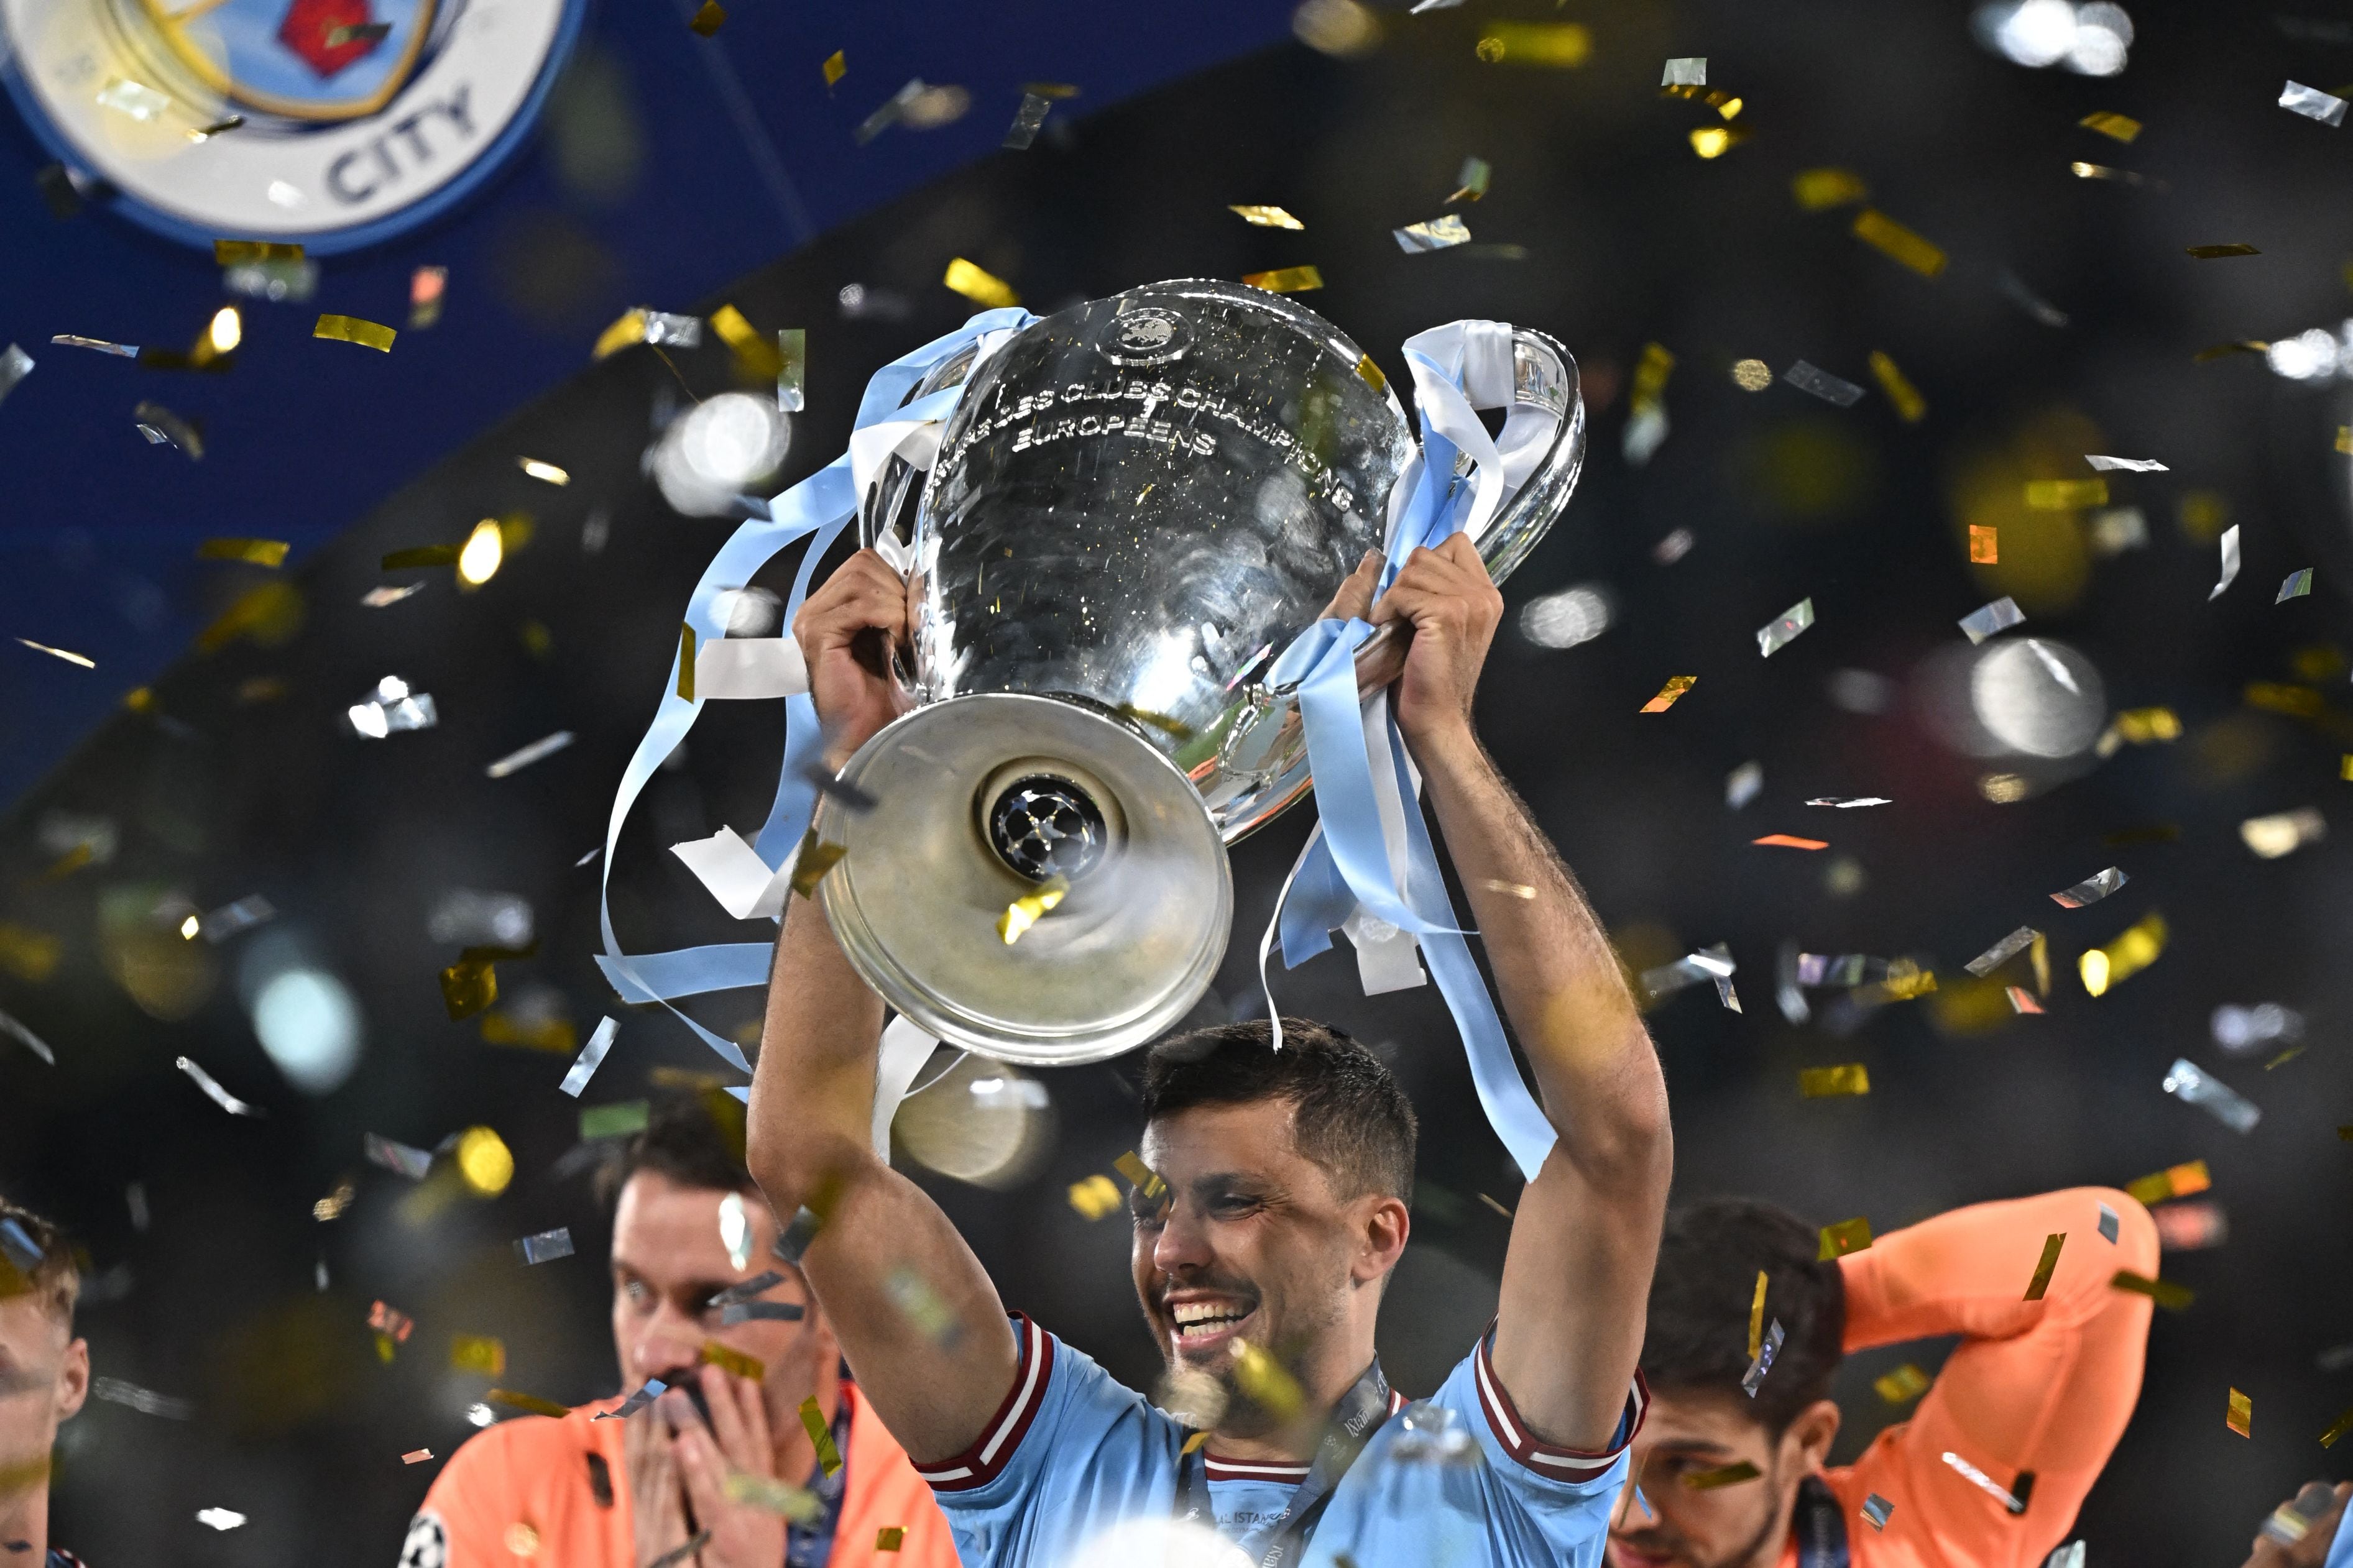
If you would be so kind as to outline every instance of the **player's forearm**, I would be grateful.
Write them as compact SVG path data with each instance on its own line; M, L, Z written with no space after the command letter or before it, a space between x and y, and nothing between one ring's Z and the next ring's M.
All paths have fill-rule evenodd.
M1466 726L1416 746L1416 758L1472 913L1507 1015L1535 1072L1544 1107L1567 1154L1598 1184L1629 1181L1663 1194L1671 1142L1664 1083L1653 1048L1603 930L1553 847Z
M748 1165L777 1215L785 1216L874 1161L870 1136L882 1005L842 955L816 901L795 896L789 903L773 968L748 1119Z
M2063 1332L2099 1314L2115 1296L2110 1281L2118 1269L2154 1276L2158 1258L2154 1227L2145 1209L2120 1191L2079 1187L2022 1199L1968 1205L1880 1237L1871 1247L1841 1259L1847 1309L1845 1344L1849 1351L1953 1332L1981 1340L2001 1340L2038 1331ZM2052 1277L2036 1301L2024 1300L2051 1234L2065 1235ZM2118 1215L2118 1238L2112 1244L2100 1234L2099 1207L2104 1203Z

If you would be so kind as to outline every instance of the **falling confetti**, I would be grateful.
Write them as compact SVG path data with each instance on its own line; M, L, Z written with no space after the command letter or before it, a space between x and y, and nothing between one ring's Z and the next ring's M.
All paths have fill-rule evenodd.
M1859 1216L1820 1228L1818 1261L1827 1261L1869 1248L1873 1242L1872 1231L1867 1217Z
M2348 104L2347 99L2291 80L2286 81L2277 101L2280 108L2334 127L2342 126Z
M1661 690L1638 711L1643 713L1664 712L1695 685L1698 676L1675 676L1670 678Z
M1851 232L1900 264L1931 279L1939 275L1947 264L1945 253L1931 242L1873 208L1865 208L1855 217Z
M1761 657L1769 657L1788 644L1815 623L1811 599L1808 597L1800 601L1756 634Z
M1787 384L1841 407L1851 406L1863 395L1863 389L1858 385L1830 374L1800 358L1780 378Z
M2065 1233L2053 1233L2047 1237L2039 1260L2022 1300L2032 1301L2043 1299L2055 1270L2065 1239Z
M2128 878L2119 868L2110 867L2080 883L2050 895L2053 901L2067 909L2081 909L2106 898L2126 885Z
M183 1056L175 1058L175 1066L193 1081L223 1110L233 1115L247 1117L259 1117L264 1114L260 1110L238 1099L189 1058Z
M1311 264L1246 275L1240 280L1245 285L1277 293L1303 292L1323 289L1324 282L1319 269Z
M2022 623L2025 617L2012 598L2005 595L1962 617L1957 624L1973 644L1981 642L2001 631Z
M1018 296L1008 283L963 258L955 258L948 265L943 281L947 288L985 307L1008 308L1019 304Z
M1468 243L1473 237L1461 218L1451 214L1424 222L1416 223L1393 231L1393 236L1402 250L1409 254L1432 251Z
M397 334L394 329L374 322L344 315L329 313L319 316L313 330L313 338L344 341L386 353L390 351Z
M1866 1066L1861 1062L1800 1069L1799 1085L1801 1097L1809 1099L1819 1098L1860 1096L1870 1094L1870 1083Z

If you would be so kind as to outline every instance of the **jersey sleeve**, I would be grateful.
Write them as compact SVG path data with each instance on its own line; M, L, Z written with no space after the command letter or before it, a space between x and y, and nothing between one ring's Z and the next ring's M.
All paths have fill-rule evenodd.
M1890 1234L1840 1262L1846 1288L1848 1350L1941 1334L1964 1335L1910 1421L1881 1434L1853 1468L1856 1483L1897 1503L1897 1525L1906 1514L1940 1546L1942 1560L1989 1568L2038 1563L2063 1538L2127 1424L2140 1390L2152 1305L2149 1298L2112 1288L2118 1270L2154 1278L2159 1258L2154 1223L2143 1206L2120 1191L2082 1187L2021 1200L1972 1205ZM2024 1300L2050 1235L2066 1235L2042 1298ZM2020 1501L2017 1511L1961 1468L1966 1465ZM2103 1236L2103 1206L2116 1215L2115 1242Z
M975 1444L964 1453L938 1463L915 1465L954 1528L963 1562L975 1565L1029 1561L1060 1561L1078 1530L1142 1511L1166 1512L1175 1489L1175 1463L1182 1429L1084 1354L1072 1350L1025 1316L1015 1313L1019 1360L1012 1388Z
M1642 1421L1648 1400L1647 1385L1637 1372L1618 1428L1606 1450L1584 1451L1553 1445L1537 1438L1519 1415L1492 1361L1493 1327L1458 1366L1431 1401L1461 1419L1478 1440L1501 1505L1514 1508L1564 1560L1599 1542L1626 1473L1627 1451Z

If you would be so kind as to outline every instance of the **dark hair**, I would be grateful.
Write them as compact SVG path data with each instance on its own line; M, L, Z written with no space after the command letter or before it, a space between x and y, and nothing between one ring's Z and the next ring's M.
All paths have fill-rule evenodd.
M0 1196L0 1226L8 1227L10 1234L0 1239L0 1299L35 1290L43 1297L45 1305L70 1329L79 1287L79 1270L61 1228L31 1211ZM29 1270L20 1268L16 1256L27 1239L39 1256Z
M1351 1198L1371 1192L1410 1201L1418 1124L1411 1104L1381 1061L1345 1034L1317 1022L1285 1017L1282 1049L1273 1050L1271 1026L1263 1019L1198 1029L1161 1042L1147 1054L1143 1100L1146 1121L1203 1105L1238 1105L1281 1098L1294 1107L1294 1140L1299 1152L1328 1172L1339 1190Z
M1747 1332L1757 1273L1767 1276L1764 1323L1780 1322L1786 1338L1752 1402L1756 1417L1777 1437L1811 1403L1829 1396L1831 1381L1841 1359L1845 1310L1842 1274L1836 1261L1819 1261L1820 1233L1790 1213L1768 1203L1739 1197L1704 1200L1669 1215L1648 1302L1647 1331L1640 1362L1646 1378L1656 1390L1738 1394L1748 1364Z
M714 1090L692 1096L674 1096L653 1102L646 1127L635 1134L597 1171L596 1185L599 1199L611 1205L630 1178L648 1170L688 1188L754 1194L759 1190L745 1163L745 1115L744 1107L723 1092Z

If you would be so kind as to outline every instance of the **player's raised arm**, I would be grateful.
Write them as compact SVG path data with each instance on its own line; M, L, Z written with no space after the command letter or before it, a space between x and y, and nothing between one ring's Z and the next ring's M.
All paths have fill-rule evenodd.
M1396 699L1398 719L1419 766L1514 1032L1532 1066L1558 1143L1518 1204L1504 1271L1493 1363L1521 1416L1546 1441L1587 1451L1609 1447L1620 1423L1642 1339L1646 1299L1672 1165L1664 1081L1651 1041L1600 926L1556 851L1480 745L1470 718L1473 690L1503 605L1472 542L1458 533L1435 551L1416 551L1374 609L1373 620L1409 619L1415 634Z
M858 1385L916 1462L955 1455L974 1441L1013 1384L1016 1343L995 1288L962 1237L928 1197L879 1157L870 1142L882 1005L844 959L817 903L792 899L776 952L750 1109L749 1166L780 1217L807 1205L822 1220L801 1261L804 1274L832 1321ZM807 600L794 626L810 673L812 693L837 763L895 715L902 702L888 674L890 647L907 635L906 589L898 573L871 552L860 552Z

